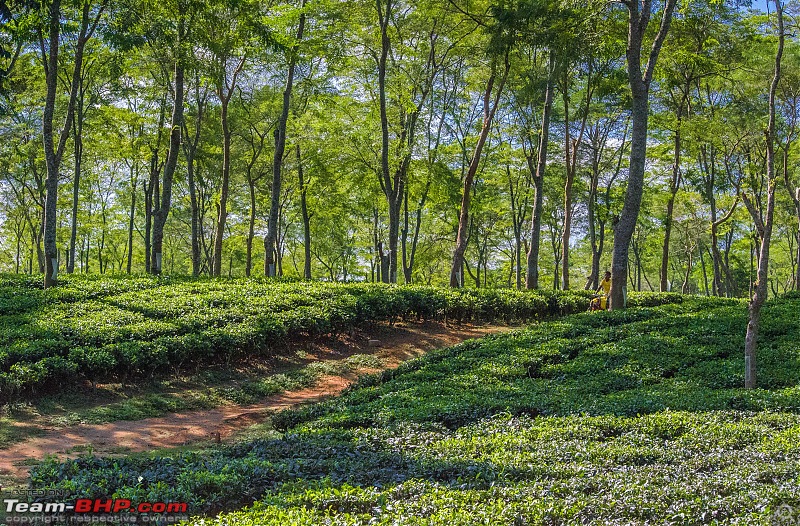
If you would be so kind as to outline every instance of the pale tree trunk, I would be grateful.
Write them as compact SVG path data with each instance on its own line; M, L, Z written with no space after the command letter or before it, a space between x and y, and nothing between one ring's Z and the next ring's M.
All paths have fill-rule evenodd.
M549 138L550 119L552 110L554 94L555 53L551 51L548 66L549 72L545 95L541 130L537 156L537 163L534 171L532 155L526 155L529 169L532 173L534 186L534 200L532 210L532 215L530 235L530 245L526 259L527 263L525 289L539 289L539 275L538 266L540 242L541 221L543 201L543 180L547 163L547 149Z
M784 150L783 157L783 173L785 186L793 202L798 223L798 232L796 236L797 245L795 255L794 274L792 278L792 283L793 290L800 291L800 187L793 188L789 179L789 148L790 144L787 144Z
M400 156L401 160L392 175L390 168L389 155L390 146L386 88L387 63L391 49L391 42L388 34L392 12L392 0L385 0L385 8L382 0L376 0L376 5L381 33L381 53L376 59L378 70L379 105L381 128L381 147L380 170L378 174L379 183L387 201L389 223L388 236L388 254L380 256L387 258L385 264L389 266L381 272L383 282L397 283L398 259L398 248L400 233L401 209L406 194L405 189L408 169L410 165L416 125L422 105L429 92L437 68L434 63L435 39L431 43L427 66L429 84L421 89L419 101L415 101L416 108L407 114L402 107L400 121L402 131L399 138L400 145L409 148ZM433 75L429 72L432 67Z
M215 233L212 267L212 275L218 277L222 274L222 251L227 215L227 203L229 195L231 157L231 133L228 115L229 104L235 89L237 78L243 67L247 56L242 56L233 73L230 85L228 84L226 68L227 63L223 60L223 72L217 87L217 94L220 100L221 106L220 118L223 135L223 151L222 180Z
M494 116L499 105L500 99L510 68L509 55L506 51L504 62L504 70L498 84L494 99L490 99L494 86L496 73L494 64L483 99L484 118L481 131L466 174L464 181L458 231L450 274L450 287L461 287L463 282L461 273L468 239L469 211L474 177L477 172L483 148L488 137Z
M64 126L61 131L56 145L53 127L57 89L61 14L61 0L53 0L49 9L49 39L46 47L44 35L40 33L40 47L45 68L46 93L42 124L47 176L45 182L45 201L43 226L45 270L44 287L47 288L56 284L58 268L58 250L56 244L57 197L59 170L75 114L75 108L82 68L83 55L86 43L94 32L105 7L105 1L100 5L94 20L90 20L90 2L86 0L83 4L80 32L76 43L72 79Z
M287 72L287 77L284 91L282 112L275 131L275 149L273 161L273 177L271 193L271 203L266 235L264 239L265 254L264 267L265 275L269 277L277 276L277 267L275 259L275 247L278 234L281 185L282 179L281 172L286 143L286 130L290 107L294 76L297 60L297 47L302 39L305 25L305 13L302 12L299 19L295 48L292 49ZM305 0L302 5L305 6Z
M187 180L190 198L191 220L191 237L190 241L191 247L192 273L195 277L200 274L201 262L201 253L199 237L199 207L197 193L195 162L200 139L206 99L209 92L205 89L201 95L199 72L195 77L195 98L196 106L195 127L193 136L191 139L185 120L183 124L183 134L184 138L182 142L187 171Z
M562 289L567 291L570 287L569 272L569 244L571 232L573 191L573 186L577 168L578 147L582 140L586 127L592 95L592 66L590 61L588 68L586 102L581 122L579 136L571 140L569 126L569 73L565 70L564 88L565 132L565 157L566 177L564 197L564 226L562 234Z
M797 215L798 225L798 229L796 253L795 273L793 283L794 290L800 291L800 188L795 189L794 200L795 208Z
M566 174L564 192L564 219L561 242L562 250L562 256L561 261L562 267L562 271L561 275L562 281L561 285L563 290L568 290L570 286L569 279L569 240L571 232L572 212L572 189L574 181L574 173L572 161L572 156L577 156L577 142L573 145L570 144L569 96L569 74L568 67L564 69L564 77L563 96L565 127L565 168ZM570 155L571 146L575 151Z
M740 194L753 219L761 241L758 259L757 281L754 287L754 292L748 307L748 320L745 344L745 388L752 389L757 386L756 359L761 308L766 300L768 292L768 270L775 201L775 188L774 145L776 140L775 125L775 98L781 75L781 63L784 47L784 35L783 12L780 0L775 0L779 41L775 61L774 73L769 94L769 120L766 134L767 162L767 177L768 190L766 210L762 221L760 213L745 192Z
M506 172L509 186L510 206L510 210L512 218L512 226L514 234L514 248L512 256L512 264L516 280L516 287L518 290L522 289L522 272L521 268L522 258L522 225L524 221L524 217L528 204L528 199L527 192L523 192L523 196L520 195L521 190L520 188L519 179L515 182L511 175L510 165L506 164Z
M729 210L722 218L713 220L711 224L712 256L713 272L712 292L716 295L721 296L729 296L731 291L725 290L722 281L722 255L719 250L718 243L718 235L719 227L730 219L736 208L738 203L739 197L737 196L734 202Z
M412 283L413 273L421 228L422 218L422 212L427 201L432 180L429 178L426 183L425 187L419 200L414 215L414 230L407 262L406 259L406 250L405 235L404 233L403 254L403 265L405 281L408 284ZM405 209L406 232L408 229L409 218L408 205L408 197L407 195L404 203Z
M681 132L682 115L683 103L678 110L677 122L674 139L674 157L672 175L670 183L670 192L667 204L666 216L664 226L665 230L664 239L662 247L662 255L660 273L660 292L667 292L669 288L668 277L669 248L673 221L675 200L681 184L681 168L680 170L682 141Z
M612 259L612 282L610 294L611 308L616 309L624 308L626 299L627 266L630 241L637 223L643 193L646 156L649 106L649 90L656 62L671 22L676 0L666 0L659 29L655 37L644 71L641 62L643 40L650 20L652 0L641 0L628 2L629 20L628 46L626 54L629 83L632 97L632 130L630 159L628 181L623 208L614 231L614 243Z

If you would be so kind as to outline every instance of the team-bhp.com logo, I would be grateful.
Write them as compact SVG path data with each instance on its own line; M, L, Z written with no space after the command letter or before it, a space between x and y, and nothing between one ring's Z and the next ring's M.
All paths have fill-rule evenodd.
M104 522L147 522L151 521L168 522L175 522L188 519L188 505L184 502L145 502L135 503L128 499L78 499L72 502L31 503L12 498L5 498L3 502L3 510L6 515L6 523L57 522L64 519L66 514L79 522L95 522L101 515ZM43 520L46 516L50 520Z

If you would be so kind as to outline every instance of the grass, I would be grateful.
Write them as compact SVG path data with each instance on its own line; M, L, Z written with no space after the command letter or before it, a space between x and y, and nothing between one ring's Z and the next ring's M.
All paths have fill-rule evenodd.
M362 379L357 387L337 399L277 415L272 423L281 435L265 425L263 437L206 452L134 456L112 459L86 457L65 463L43 462L32 471L33 488L64 488L80 496L104 498L112 495L141 500L189 501L195 524L746 524L770 524L774 513L790 505L800 515L800 318L800 297L788 297L770 302L764 312L759 363L761 390L743 390L743 345L746 309L742 301L687 299L682 304L570 317L436 351L394 370Z

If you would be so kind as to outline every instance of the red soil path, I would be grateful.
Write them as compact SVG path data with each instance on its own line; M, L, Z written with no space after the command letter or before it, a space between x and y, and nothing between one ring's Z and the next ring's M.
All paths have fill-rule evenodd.
M43 435L30 438L0 451L0 478L16 487L25 484L29 463L53 454L61 458L74 457L90 448L95 454L105 454L141 452L161 448L177 447L197 443L229 439L239 431L265 420L275 412L301 404L319 401L340 393L362 374L377 371L373 369L362 369L344 376L326 376L319 379L315 385L301 390L283 392L265 399L259 403L247 406L227 405L214 409L169 414L165 416L134 421L121 421L92 425L84 424L47 430ZM374 354L381 360L385 368L393 368L432 349L444 347L506 329L499 326L463 326L455 328L432 322L424 322L392 327L380 327L346 343L346 353L341 352L342 342L333 345L315 344L315 357L338 360L354 354ZM379 345L369 346L369 339L379 339Z

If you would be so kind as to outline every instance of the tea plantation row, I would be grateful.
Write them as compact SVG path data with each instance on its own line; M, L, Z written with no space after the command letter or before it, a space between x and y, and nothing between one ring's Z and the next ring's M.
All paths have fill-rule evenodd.
M681 304L572 316L430 353L393 371L366 378L338 399L277 415L272 421L284 434L206 452L160 457L144 455L110 459L86 457L61 463L52 459L31 470L33 488L63 489L82 498L128 498L134 501L188 501L196 525L439 524L772 524L773 514L800 514L800 295L770 301L764 310L759 365L760 390L743 390L743 343L747 308L739 301L688 298ZM220 511L242 508L209 518Z
M586 292L521 292L509 290L453 290L419 286L390 286L379 284L343 284L312 282L282 282L261 280L157 279L149 277L118 278L66 276L59 287L43 291L38 280L13 276L0 276L0 404L20 395L84 380L95 382L116 379L124 382L150 375L249 356L273 354L298 334L314 336L350 330L363 323L410 317L456 321L520 321L584 311L588 301ZM643 296L638 301L665 301L661 297ZM666 301L679 301L681 296L672 295Z

